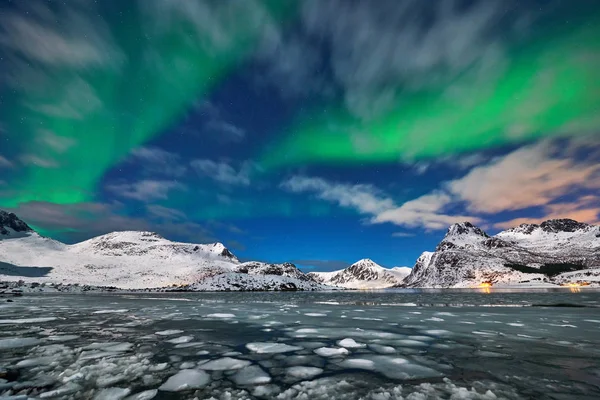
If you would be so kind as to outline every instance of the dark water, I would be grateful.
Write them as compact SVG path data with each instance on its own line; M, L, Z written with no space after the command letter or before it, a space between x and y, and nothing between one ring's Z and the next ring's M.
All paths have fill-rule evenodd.
M1 366L0 395L22 399L31 398L116 399L120 398L193 399L242 399L265 398L294 399L495 399L557 399L600 398L600 291L576 289L521 291L406 291L319 293L205 293L118 295L28 295L0 305L0 354Z

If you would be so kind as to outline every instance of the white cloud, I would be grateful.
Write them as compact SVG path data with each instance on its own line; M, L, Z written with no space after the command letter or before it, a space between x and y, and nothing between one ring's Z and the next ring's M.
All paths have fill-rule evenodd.
M314 193L321 199L336 203L341 206L356 209L359 213L375 215L395 207L391 199L386 197L372 185L358 184L352 185L337 183L333 183L320 178L310 177L295 176L282 183L282 188L295 193L307 192Z
M175 181L163 180L150 180L143 180L131 183L125 183L111 184L106 186L106 190L111 192L120 197L133 199L146 202L163 199L167 199L169 194L173 190L184 190L186 189L185 185Z
M33 0L19 4L20 11L4 12L0 18L0 26L2 30L0 37L0 46L8 53L29 61L37 62L50 66L62 66L78 68L116 67L124 61L124 55L115 44L105 23L93 8L91 3L79 6L77 2L59 3L51 9L43 2Z
M246 131L228 120L221 110L214 104L205 100L196 106L194 112L203 114L207 120L203 127L203 133L207 133L220 141L229 142L240 142L246 137Z
M141 147L133 150L131 153L130 161L138 161L142 163L145 171L154 174L159 174L176 177L183 176L187 170L186 165L182 164L179 155L171 152L166 151L156 147Z
M418 227L426 229L444 229L449 225L455 222L467 220L477 222L478 218L463 216L455 216L446 214L442 211L453 201L450 196L440 192L427 195L407 202L400 206L396 205L393 200L372 185L360 184L353 185L338 183L333 183L320 178L295 176L282 183L282 188L295 193L315 193L318 198L335 203L343 207L354 209L360 213L371 216L370 223L382 223L389 222L397 225L409 227Z
M587 163L578 163L574 159L560 154L561 148L556 142L544 141L521 148L486 165L473 168L468 174L459 179L448 182L446 186L450 192L462 200L467 202L469 210L478 212L491 213L545 205L570 192L572 188L600 189L600 166L597 162Z
M54 160L46 158L41 157L33 154L24 154L19 157L22 164L29 166L34 166L42 168L58 168L59 164Z
M6 158L0 155L0 168L9 168L13 166L13 163Z
M370 185L352 185L330 182L320 178L294 177L284 182L281 187L289 191L299 193L314 193L317 197L371 216L370 223L390 223L411 228L419 228L435 230L442 229L455 222L468 221L475 223L484 223L496 213L507 211L525 210L538 205L546 215L540 218L520 218L495 224L498 229L525 222L535 223L554 218L570 218L587 222L598 222L599 197L585 194L600 189L600 165L596 156L600 148L589 136L575 140L543 141L521 148L487 163L473 168L461 178L442 183L438 189L399 205L395 204L391 198ZM579 192L584 193L570 203L561 199ZM452 212L448 210L464 210L460 212Z
M36 141L40 146L46 147L58 153L63 153L71 147L76 143L74 139L65 137L59 136L48 130L42 130L44 129L38 131Z
M251 163L247 162L242 165L239 170L237 170L226 162L217 162L205 159L200 159L191 161L190 165L199 175L204 176L219 182L232 185L249 186L250 184L250 174L253 167Z
M407 202L398 207L393 208L380 213L375 216L372 221L376 223L389 222L399 225L409 227L419 227L431 230L439 230L444 229L453 223L461 221L470 221L477 224L480 220L474 216L456 215L450 215L444 212L453 202L454 200L451 196L445 193L439 191L428 194Z
M153 216L161 219L170 220L186 220L186 214L176 209L166 207L159 205L147 205L146 208L149 214Z

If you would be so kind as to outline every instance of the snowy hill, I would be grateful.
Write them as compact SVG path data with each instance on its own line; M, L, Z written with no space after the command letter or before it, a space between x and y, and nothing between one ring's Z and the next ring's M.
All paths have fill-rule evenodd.
M5 233L0 236L0 281L40 282L102 286L112 286L124 289L135 289L186 286L202 283L198 288L211 291L210 281L220 274L255 275L251 278L228 280L237 282L234 288L227 288L222 281L211 290L246 290L239 282L251 282L251 290L260 290L262 281L264 288L272 288L274 279L286 278L284 283L293 283L298 289L311 284L319 286L292 264L241 263L222 243L197 244L174 242L166 239L155 233L131 231L109 233L74 245L68 245L39 235L14 215L2 212L0 216L0 225Z
M424 252L419 258L403 285L410 287L465 287L476 286L486 282L499 285L528 284L544 283L550 284L574 283L579 281L600 282L600 227L586 224L567 219L545 221L539 225L527 224L501 232L491 238L482 230L468 222L452 225L443 239L433 252Z
M397 267L390 269L385 268L368 259L364 259L355 263L346 269L330 272L311 272L308 275L318 282L330 285L355 289L373 289L390 287L401 283L405 277L409 274L411 269L406 267Z

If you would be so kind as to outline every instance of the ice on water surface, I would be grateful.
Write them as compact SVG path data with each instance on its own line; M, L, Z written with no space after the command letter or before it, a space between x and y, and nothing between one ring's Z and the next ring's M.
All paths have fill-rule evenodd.
M254 293L226 294L178 294L176 299L146 295L63 297L51 294L24 296L0 307L0 397L69 399L260 399L455 399L600 398L600 339L597 335L600 293L591 291L583 294L534 295L526 293L495 297L483 295L343 293L269 294ZM531 307L540 304L562 304L562 307ZM585 307L563 307L574 302Z

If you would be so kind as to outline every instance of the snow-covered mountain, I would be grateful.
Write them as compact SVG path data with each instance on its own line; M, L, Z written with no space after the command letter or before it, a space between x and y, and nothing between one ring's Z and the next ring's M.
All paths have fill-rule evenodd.
M7 232L0 235L0 281L11 281L40 282L102 286L112 286L124 289L134 289L197 285L206 290L210 290L209 281L213 281L217 275L226 274L230 276L229 281L236 281L235 285L228 289L221 279L216 289L244 290L242 283L250 281L252 290L261 290L261 282L268 288L276 288L275 281L287 287L290 282L298 288L321 288L318 284L300 271L292 264L268 264L259 262L241 263L222 243L204 244L181 243L168 240L153 232L126 231L109 233L80 243L69 245L39 235L13 214L0 212L0 232ZM255 277L245 279L231 278L231 274L250 275Z
M467 222L452 225L443 239L433 252L425 252L420 256L408 277L404 280L403 285L410 287L465 287L476 286L486 282L494 284L551 283L555 284L600 281L600 227L577 222L569 219L556 219L537 224L524 224L491 237L479 228Z
M0 238L5 237L10 237L21 236L26 233L33 231L26 223L21 220L13 213L8 213L0 209Z
M391 287L400 284L404 279L410 273L411 269L407 267L396 267L389 269L381 266L369 259L362 259L345 269L331 272L312 272L307 274L316 281L329 285L355 289L371 289Z

